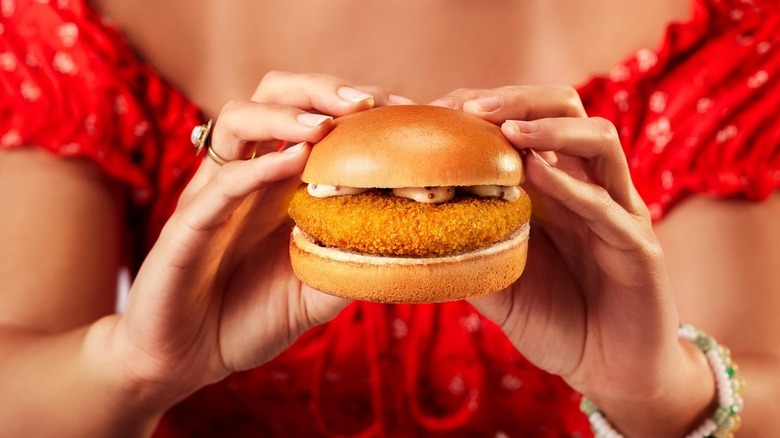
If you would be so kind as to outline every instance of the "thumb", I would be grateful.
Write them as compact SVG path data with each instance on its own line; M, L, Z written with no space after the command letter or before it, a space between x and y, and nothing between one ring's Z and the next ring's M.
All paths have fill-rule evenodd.
M347 299L331 295L324 293L303 284L302 289L304 312L306 329L325 323L331 320L346 307L354 301Z

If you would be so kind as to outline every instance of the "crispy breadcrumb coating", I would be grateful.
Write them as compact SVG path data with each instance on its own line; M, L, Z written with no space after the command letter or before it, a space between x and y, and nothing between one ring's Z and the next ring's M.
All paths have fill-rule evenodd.
M528 220L530 216L530 200L525 192L517 202L460 195L450 202L439 204L427 204L396 196L386 191L374 190L357 195L349 195L324 198L315 198L307 193L306 186L302 185L296 192L290 204L289 212L298 227L322 245L339 248L360 253L414 257L437 257L457 254L477 249L504 240Z

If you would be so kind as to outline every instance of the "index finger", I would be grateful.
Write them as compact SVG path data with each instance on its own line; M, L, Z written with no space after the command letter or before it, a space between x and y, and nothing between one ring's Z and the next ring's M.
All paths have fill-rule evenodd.
M265 74L250 100L261 103L296 107L308 111L315 110L323 114L339 116L371 108L375 105L375 98L370 94L353 87L349 82L334 76L324 74L296 73L273 71Z
M497 124L509 119L522 120L533 120L545 118L568 117L586 117L586 112L576 89L568 85L553 84L540 86L510 86L484 90L468 89L457 90L438 100L459 102L462 110Z

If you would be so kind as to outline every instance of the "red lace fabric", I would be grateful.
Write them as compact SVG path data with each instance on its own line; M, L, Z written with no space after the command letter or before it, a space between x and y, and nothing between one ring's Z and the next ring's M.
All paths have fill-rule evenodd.
M398 306L354 303L331 323L310 331L277 359L252 371L236 374L199 392L167 413L156 432L159 437L227 436L342 437L395 436L457 437L538 437L589 436L587 422L577 409L579 397L558 378L540 371L518 354L495 325L483 319L463 302L436 305ZM694 16L690 22L671 25L659 49L639 51L604 77L595 78L579 89L589 114L607 117L617 125L636 185L657 220L690 193L762 200L780 185L780 122L776 106L780 99L780 7L770 0L693 0ZM139 242L139 258L150 247L197 164L188 139L191 128L202 120L199 110L133 54L118 32L80 0L0 0L0 147L9 148L36 146L63 157L88 159L126 187L133 203L127 229L128 239Z

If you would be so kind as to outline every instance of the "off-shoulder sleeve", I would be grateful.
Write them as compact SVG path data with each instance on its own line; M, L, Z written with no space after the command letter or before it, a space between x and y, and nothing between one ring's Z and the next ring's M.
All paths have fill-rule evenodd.
M714 1L698 0L692 23L682 23L671 26L661 47L656 51L642 51L612 72L610 77L594 81L582 90L589 96L590 113L614 119L624 145L635 184L648 205L654 218L659 219L676 203L693 193L716 197L738 196L753 200L765 199L780 186L780 31L780 6L770 1Z
M112 35L81 6L64 2L45 2L30 0L3 0L0 25L0 148L39 147L59 156L87 159L99 166L106 174L129 187L139 203L146 203L152 195L151 181L148 172L157 153L151 114L139 97L144 95L144 80L137 63L120 43L117 33Z

